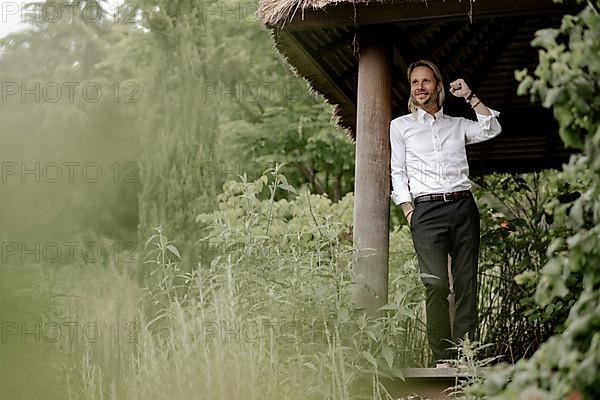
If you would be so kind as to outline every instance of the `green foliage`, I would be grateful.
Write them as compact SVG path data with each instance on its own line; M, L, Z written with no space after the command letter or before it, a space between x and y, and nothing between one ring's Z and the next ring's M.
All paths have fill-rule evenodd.
M206 257L199 274L208 274L224 262L231 263L236 279L236 290L244 294L240 313L244 315L265 316L282 321L292 319L311 329L300 334L300 341L316 349L305 354L313 360L312 365L323 365L319 358L325 355L317 340L322 340L321 345L331 340L340 342L350 370L359 380L363 373L375 373L379 376L399 376L401 366L427 365L429 356L420 349L426 349L421 303L423 292L416 270L414 254L407 229L393 230L391 237L392 266L390 301L382 310L385 314L381 318L369 319L352 308L348 289L351 282L352 243L350 235L353 211L353 198L350 193L335 204L325 197L309 193L306 188L297 193L280 172L282 166L277 166L255 181L226 182L223 193L218 196L219 210L213 213L198 215L198 221L209 224L210 233L200 244ZM294 198L275 201L275 194L278 189L294 193Z
M142 24L150 30L150 35L135 34L122 43L122 48L131 48L136 43L143 43L135 58L144 64L137 68L149 99L140 120L144 151L141 164L140 216L139 237L147 237L155 226L163 226L164 234L180 244L185 267L190 272L203 257L188 245L202 238L203 232L193 220L195 215L213 210L217 203L216 196L225 182L244 174L256 179L267 166L288 161L293 171L285 171L292 185L297 187L306 182L315 193L327 193L335 202L352 189L353 147L330 123L331 108L322 106L308 94L308 88L288 71L272 50L268 32L251 18L253 1L197 2L141 1ZM285 191L276 195L287 196Z
M598 8L593 6L594 1L590 3L580 14L573 16L568 15L563 18L560 29L545 29L537 32L532 45L544 49L539 52L539 64L534 73L535 77L528 75L526 70L517 73L517 78L523 78L519 90L520 94L530 93L533 99L540 99L544 107L552 109L560 127L560 135L567 146L583 149L589 141L585 140L591 135L595 135L600 117L600 99L597 95L599 89L598 76L600 72L600 64L597 57L599 46L597 33L598 25Z
M305 94L303 97L291 102L266 108L258 121L233 121L226 126L224 141L228 143L229 151L246 156L238 160L244 165L249 165L255 162L261 165L267 165L277 162L285 162L291 167L285 171L291 183L297 186L307 183L313 193L326 194L334 201L338 201L347 193L353 190L354 180L354 144L330 121L331 107L325 104L319 104Z
M238 171L238 176L246 172L248 177L257 178L263 170L278 163L286 163L285 175L292 185L299 187L306 183L313 194L325 194L336 203L346 194L354 189L354 146L340 128L335 126L332 121L333 107L311 93L307 83L294 75L272 48L271 32L259 24L248 21L226 21L217 28L223 34L219 37L220 49L225 55L226 70L214 79L223 90L212 98L218 98L223 107L217 144L219 158L229 171ZM232 10L237 6L244 7L255 2L221 2ZM224 173L219 182L219 187L228 180L234 180L238 177Z
M597 95L600 84L600 18L598 2L589 2L583 11L575 16L564 16L561 29L540 31L533 44L541 47L539 64L533 76L524 77L519 92L529 91L534 98L541 100L546 107L552 107L560 125L561 135L566 144L583 149L583 154L572 157L562 176L569 181L574 181L583 174L590 176L589 185L579 198L556 206L556 213L566 215L565 224L574 233L566 240L556 237L546 251L549 260L544 267L537 287L536 300L540 305L545 306L568 294L566 282L572 277L581 276L582 291L569 313L564 332L551 338L528 360L520 361L512 370L495 373L487 380L484 393L491 398L534 398L563 399L568 397L593 399L600 396L598 374L600 363L600 192L600 109Z
M65 372L72 398L94 399L117 395L128 399L186 399L201 393L208 398L349 399L353 398L388 399L385 377L401 375L398 368L428 363L422 319L422 286L418 278L409 234L406 229L393 230L390 241L394 263L389 304L383 307L384 315L374 321L350 308L350 294L352 247L349 238L353 209L353 199L351 193L336 203L323 196L312 194L305 188L299 191L289 185L278 164L255 181L227 182L218 199L218 210L198 215L198 222L208 226L206 238L197 244L207 252L199 269L190 273L183 271L180 251L161 229L155 229L147 244L149 250L146 261L156 280L145 290L140 302L142 309L136 321L136 346L104 340L85 349L64 349L71 362ZM104 300L95 285L88 296L81 296L80 307L88 318L109 319L118 313L111 307L126 297L108 291ZM133 282L108 270L100 282L117 278L124 289ZM65 311L64 319L81 321L83 316ZM291 199L275 200L279 191L290 192ZM90 286L84 285L68 292L84 293Z
M482 222L480 276L480 312L481 342L494 345L487 348L487 355L501 355L505 361L515 362L534 353L539 345L560 329L581 290L580 280L575 277L568 282L569 295L541 308L535 300L536 288L542 269L549 259L546 254L549 244L556 238L566 238L572 231L565 226L563 214L553 212L556 205L574 198L587 187L587 180L580 176L576 182L568 184L553 170L528 174L493 174L483 178L476 189Z

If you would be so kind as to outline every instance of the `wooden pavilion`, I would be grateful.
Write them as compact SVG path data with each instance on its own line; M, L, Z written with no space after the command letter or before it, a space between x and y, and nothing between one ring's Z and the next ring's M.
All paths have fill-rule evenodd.
M501 112L502 135L490 141L467 147L471 175L500 171L529 171L562 166L569 156L558 135L558 128L550 111L530 103L528 96L518 96L514 70L527 68L532 72L537 64L537 51L529 45L537 30L560 25L562 15L579 10L572 4L558 5L549 0L260 0L259 16L262 22L272 29L276 47L298 75L308 80L313 88L336 106L337 120L356 144L355 201L353 239L357 253L354 276L357 286L352 299L372 313L387 302L390 193L391 189L389 127L391 119L406 113L409 92L406 76L407 64L422 58L432 60L440 67L446 84L457 77L463 77L486 104ZM474 114L462 100L447 95L444 110L450 115L474 118Z

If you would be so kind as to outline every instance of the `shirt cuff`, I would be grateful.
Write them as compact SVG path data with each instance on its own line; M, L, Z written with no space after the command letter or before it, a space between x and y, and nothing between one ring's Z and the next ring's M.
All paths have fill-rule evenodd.
M400 193L395 191L393 191L390 197L394 204L399 205L402 203L407 202L412 202L412 197L410 193L408 192L404 192Z
M493 119L497 118L500 114L499 112L488 107L488 108L491 113L491 115L483 115L476 112L476 116L478 120L480 127L485 130L489 130L491 127L491 123Z

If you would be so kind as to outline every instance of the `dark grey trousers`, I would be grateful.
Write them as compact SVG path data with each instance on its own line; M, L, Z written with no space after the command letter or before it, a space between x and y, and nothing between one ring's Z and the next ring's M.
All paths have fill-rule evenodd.
M424 202L416 204L411 221L412 236L421 273L428 275L421 277L426 289L427 336L435 361L454 358L456 353L449 349L455 341L466 336L473 340L477 338L477 274L480 237L480 220L479 211L472 196L467 198L449 202L442 201ZM452 258L451 269L454 282L454 289L456 301L456 312L452 331L450 324L448 297L449 293L448 264L448 253Z

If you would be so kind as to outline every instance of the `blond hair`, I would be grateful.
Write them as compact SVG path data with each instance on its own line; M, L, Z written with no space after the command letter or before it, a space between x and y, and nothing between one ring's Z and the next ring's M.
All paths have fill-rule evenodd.
M445 97L445 93L443 81L440 71L436 65L432 62L427 60L419 60L409 65L407 72L407 76L409 84L409 90L410 94L408 102L408 107L410 112L414 112L418 108L418 104L414 98L411 89L410 91L411 81L411 75L414 69L418 67L427 67L432 71L434 76L436 80L436 84L439 88L437 92L437 105L441 108L443 104Z

